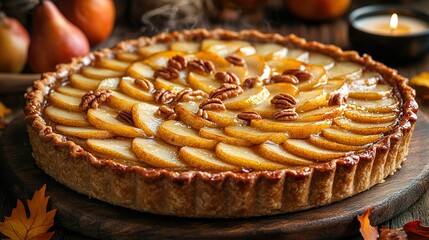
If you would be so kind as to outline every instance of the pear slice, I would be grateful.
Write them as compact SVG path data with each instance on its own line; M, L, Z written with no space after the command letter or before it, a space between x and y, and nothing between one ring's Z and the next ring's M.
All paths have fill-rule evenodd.
M229 72L234 74L240 79L241 83L243 83L245 79L249 76L249 73L245 67L241 66L232 66L228 67L222 68L217 69L218 72L222 71L225 72Z
M245 140L246 141L254 145L262 143L266 141L271 141L277 143L281 143L285 141L288 137L288 133L278 132L272 132L262 131L259 129L253 127L247 126L229 126L224 129L225 133L236 138Z
M188 86L178 83L177 83L160 78L157 78L155 82L154 83L154 87L157 89L161 89L172 90L178 92L183 90Z
M347 79L348 84L353 85L361 86L365 85L369 86L377 84L382 78L380 74L376 72L370 71L365 71L359 78L355 79Z
M331 68L335 65L335 60L332 58L324 54L322 54L315 52L310 52L308 57L308 61L307 63L311 65L318 65L323 67L327 70Z
M308 62L309 54L309 52L305 50L296 48L289 48L288 51L287 58L289 59L293 59L302 62Z
M204 127L199 130L199 135L205 138L212 139L213 139L219 142L223 142L234 145L239 146L250 146L253 144L252 143L240 138L233 137L224 133L222 129L214 128Z
M295 106L297 112L303 112L313 110L318 108L323 107L328 105L327 94L323 89L316 89L316 90L305 92L304 91L299 93L296 97L296 102L297 102Z
M347 145L331 141L325 138L315 134L314 134L309 137L308 142L315 146L318 146L322 148L337 151L353 151L360 150L364 147L363 146L359 146Z
M70 82L73 87L87 91L95 90L98 86L101 81L101 80L96 79L88 78L80 74L72 74L70 77Z
M117 112L113 111L110 111L100 108L97 109L89 109L87 113L87 117L89 122L94 126L99 129L103 129L108 130L115 135L134 138L137 137L147 137L143 130L122 122L116 119Z
M298 91L298 88L294 85L290 83L286 83L282 82L284 83L278 83L270 84L265 86L269 91L271 95L270 97L273 97L278 94L283 93L287 93L293 96L297 95Z
M286 70L291 69L304 69L305 64L302 62L297 61L293 59L281 59L277 60L271 60L267 62L267 63L271 69L272 75L281 74Z
M259 79L267 79L269 78L271 73L271 69L262 56L256 55L252 55L248 56L244 56L243 58L245 62L245 66L249 72L249 76L257 76L261 78Z
M124 159L134 161L139 161L131 148L131 140L127 139L88 139L86 142L88 147L93 151L102 155L114 158Z
M260 44L255 44L255 48L256 54L257 54L263 57L267 60L274 60L285 59L288 53L288 49L283 46L280 45L275 43L264 43Z
M299 117L297 121L307 122L314 121L319 121L325 119L332 119L340 116L343 114L345 107L341 106L327 106L329 107L324 107L301 113L299 113Z
M87 77L90 78L102 80L106 78L110 78L121 77L124 75L124 72L103 68L88 66L82 69L82 74Z
M186 102L177 104L174 108L174 109L176 113L179 117L181 121L195 129L199 129L203 127L214 127L218 126L215 123L205 119L197 115L196 114L199 109L199 103L191 101L190 102Z
M171 44L170 47L171 50L186 53L194 53L198 51L199 51L200 45L201 44L196 42L180 41L176 41Z
M174 51L166 51L162 52L156 53L147 58L143 61L143 63L148 65L154 69L157 70L167 67L168 61L173 57L179 55L183 56L183 53Z
M304 69L313 75L308 80L302 81L296 85L302 91L306 91L319 86L327 83L328 79L326 72L326 71L323 67L315 65L309 65Z
M327 128L322 131L322 136L329 140L339 143L348 145L357 146L361 146L374 142L379 139L383 136L382 134L368 135L356 134L342 129L332 128Z
M216 123L217 126L222 127L240 125L247 125L247 121L238 118L237 116L240 112L230 110L228 111L213 111L207 110L208 118L212 122Z
M348 86L343 80L339 80L331 79L332 80L328 80L326 84L322 86L319 86L320 89L324 89L326 93L330 94L336 92L348 93Z
M220 68L227 67L231 65L224 57L215 52L200 51L186 57L190 60L192 60L197 59L205 61L209 61L213 63L217 69Z
M369 123L383 123L390 122L395 120L397 116L395 112L385 113L373 113L364 111L356 110L348 110L344 112L344 116L356 122Z
M144 57L148 57L156 53L167 51L169 46L167 44L161 43L157 43L159 44L154 44L141 47L136 52Z
M396 98L392 97L382 99L378 100L364 100L358 99L348 98L347 102L349 106L354 107L361 110L374 113L387 113L394 112L397 110L399 103Z
M215 152L217 156L225 162L234 165L241 166L247 168L258 170L273 170L285 168L287 166L272 162L262 157L255 152L252 148L248 147L236 146L220 142L216 147Z
M159 140L140 138L135 138L132 143L132 149L139 159L141 159L150 165L157 167L168 168L178 168L186 166L179 160L178 149L176 146L172 146L166 143Z
M226 41L220 40L206 39L208 40L203 40L201 44L201 49L204 51L212 52L224 57L230 55L238 50L243 47L249 46L250 44L249 42L245 41L234 40L232 41Z
M128 75L134 78L142 78L153 79L154 77L155 70L150 67L149 65L145 64L142 62L135 62L126 70L128 71L126 71Z
M263 86L259 86L244 91L243 93L233 98L230 98L223 101L224 104L227 109L234 109L232 110L250 108L259 104L263 102L267 99L270 94L270 92Z
M127 78L123 77L119 83L119 87L121 91L127 93L127 95L138 100L145 101L152 101L153 99L153 95L151 92L145 91L134 83L134 79L132 78Z
M284 149L289 152L296 155L312 160L316 161L325 162L338 158L345 156L349 153L341 151L336 151L324 149L309 143L305 140L299 139L287 139L283 144Z
M136 99L128 96L122 93L116 91L112 91L112 92L111 96L107 99L106 103L111 107L122 111L126 111L131 112L133 105L140 102Z
M386 122L382 123L363 123L355 122L351 120L344 118L336 118L338 119L334 119L334 123L340 127L351 132L359 134L365 134L370 135L384 133L389 131L395 123L395 121Z
M102 80L97 88L97 90L118 90L118 86L120 81L120 78L107 78L103 80Z
M81 98L85 93L86 95L86 91L80 90L80 89L68 86L61 86L57 88L56 91L69 96Z
M133 104L132 111L131 111L134 123L137 127L141 129L145 132L147 136L155 136L156 132L157 132L160 125L163 121L163 119L158 118L155 116L155 112L159 109L159 106L152 104L142 102L134 105Z
M282 122L264 119L255 119L250 122L250 125L256 128L267 131L278 132L283 132L287 133L292 138L306 138L313 134L319 133L322 130L331 126L331 121L327 119L322 121L312 122L299 122L295 121L287 122Z
M51 106L46 107L44 114L52 121L59 124L70 126L79 127L90 126L90 123L86 120L85 115L81 112L73 112L66 110L65 109L56 107L51 105Z
M198 169L209 170L224 171L235 170L239 167L224 162L216 156L214 152L210 150L184 146L179 151L180 160Z
M292 154L286 151L281 145L270 142L267 142L260 144L256 149L260 155L266 158L277 162L282 164L291 165L296 165L307 166L315 163L313 163L313 162L301 157Z
M174 120L170 120L162 122L156 135L168 143L178 146L187 146L201 148L209 149L213 149L217 143L217 141L211 139L207 139L199 136L197 131L182 123Z
M236 54L240 56L248 56L256 54L256 51L254 47L250 45L248 46L244 46L239 48L235 53Z
M118 60L119 59L109 58L101 58L97 63L100 67L124 72L131 64L130 62Z
M112 138L114 135L110 132L111 131L98 129L91 126L85 127L77 127L61 125L56 125L55 128L58 132L64 135L81 138L84 139L101 139Z
M116 54L116 58L121 61L130 62L135 62L141 59L141 56L135 53L127 52L120 52Z
M356 63L350 62L337 62L334 67L328 70L327 74L330 79L336 78L349 79L356 79L360 77L361 77L362 73L363 70L361 65Z
M384 84L378 84L374 86L358 87L355 86L357 85L352 85L356 87L350 88L349 95L349 97L357 99L374 100L379 100L388 97L392 94L392 88L390 85Z
M262 118L267 119L272 119L274 114L280 110L276 108L275 109L275 105L271 104L271 99L275 96L271 95L265 101L260 104L253 107L245 110L245 111L254 112L258 113Z
M52 105L62 108L72 111L76 111L76 112L80 111L79 104L80 106L81 98L70 96L57 92L51 92L49 96L50 102L51 100Z
M203 75L193 72L189 72L188 78L188 82L190 86L194 89L201 90L209 94L209 93L222 85L222 82L217 80L212 76L207 76Z

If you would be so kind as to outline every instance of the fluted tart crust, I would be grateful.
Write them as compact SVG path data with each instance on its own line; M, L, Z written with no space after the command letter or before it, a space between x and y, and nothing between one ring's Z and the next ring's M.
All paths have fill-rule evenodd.
M59 182L80 193L117 205L145 212L186 217L245 217L269 215L302 210L325 205L345 199L366 190L380 182L400 168L407 155L408 147L417 118L418 106L414 99L416 93L408 85L408 80L393 70L365 55L360 56L355 51L343 51L336 46L307 41L294 35L264 34L254 30L235 32L221 29L211 30L197 29L186 31L160 34L151 38L144 37L119 43L113 48L91 53L84 57L75 59L69 64L59 65L56 72L44 73L41 80L36 81L26 95L25 119L34 157L38 166ZM141 61L133 58L142 47L183 42L200 43L207 39L248 42L252 44L263 44L272 43L290 49L324 55L338 63L346 62L363 66L361 71L375 73L381 76L382 85L389 86L389 97L378 98L395 100L394 111L381 112L379 117L390 117L383 113L394 113L393 124L384 129L370 130L361 134L376 135L380 133L380 137L361 148L345 152L340 157L321 159L305 154L299 157L303 162L291 164L273 160L262 167L253 165L242 166L224 156L230 140L221 141L210 139L200 146L189 146L208 149L224 161L219 169L190 164L190 159L184 159L184 154L171 166L155 166L139 157L119 157L94 151L86 138L61 134L58 122L47 113L49 107L58 105L53 94L63 94L58 88L70 85L72 74L80 74L87 66L93 66L101 60L121 55L124 60ZM262 79L238 79L228 72L216 73L218 67L202 61L193 61L186 66L192 71L208 75L225 82L221 87L195 93L183 92L178 98L178 89L171 98L167 89L153 91L153 82L143 78L136 80L134 76L116 76L120 80L129 77L140 89L149 91L160 106L158 112L164 122L180 120L194 129L200 129L210 127L227 128L213 123L204 106L215 111L221 111L225 108L236 108L230 100L246 91L282 82L303 88L305 92L315 89L306 89L305 81L309 79L308 73L285 72ZM238 108L239 122L259 129L264 128L265 121L282 122L300 121L305 109L300 112L295 97L278 94L270 101L276 114L268 116L254 108L249 111ZM66 111L83 112L86 119L107 102L111 108L114 104L107 99L116 92L106 89L89 93L89 89L82 89L71 94L85 93L78 109L70 109ZM194 113L207 121L190 122L180 116L181 107L168 108L174 99L180 103L184 96L199 103L199 113ZM347 103L358 105L360 100L353 99L351 94L348 99L337 91L327 95L327 105L322 107L342 106ZM295 132L289 134L287 140L269 139L279 146L288 146L303 142L307 144L309 136ZM134 123L132 112L121 109L116 118L128 126ZM177 72L168 68L159 68L154 74L163 79L177 78ZM104 138L113 138L123 142L125 136L113 130L99 129ZM147 129L133 128L133 141L151 138ZM239 55L229 54L224 58L234 66L248 66ZM332 126L349 126L342 114L331 119L322 119ZM183 59L173 55L172 67L181 70L184 66ZM261 148L263 143L239 146L252 152L256 148ZM178 146L173 138L160 137L162 142ZM315 142L321 135L320 131L312 135ZM311 69L312 64L307 62L306 69ZM342 143L352 149L354 144ZM337 76L339 81L349 80ZM254 81L262 81L261 87ZM367 111L363 108L353 111ZM83 127L87 121L83 119Z

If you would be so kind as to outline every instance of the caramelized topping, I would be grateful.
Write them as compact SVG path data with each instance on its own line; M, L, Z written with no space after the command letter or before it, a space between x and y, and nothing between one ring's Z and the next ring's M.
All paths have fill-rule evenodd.
M233 84L239 85L241 83L240 80L236 74L230 72L226 72L220 71L222 72L217 72L215 75L215 79L216 79L223 82Z
M188 66L191 71L195 71L202 74L211 74L215 69L215 65L210 61L197 60L193 60L188 63Z
M298 119L298 117L299 117L294 108L290 108L288 109L284 109L277 112L273 115L273 119L279 121L292 121Z
M80 104L79 107L83 112L87 112L90 108L96 109L110 97L112 93L110 90L103 90L97 91L99 90L95 91L90 91L84 95L83 96Z
M211 98L217 98L221 100L223 100L235 97L244 92L243 91L243 90L239 85L227 83L222 84L219 88L218 88L212 91L209 96Z
M294 108L294 107L296 104L297 103L295 97L289 94L285 93L281 93L273 97L271 101L271 104L275 105L275 108L284 109L289 109Z

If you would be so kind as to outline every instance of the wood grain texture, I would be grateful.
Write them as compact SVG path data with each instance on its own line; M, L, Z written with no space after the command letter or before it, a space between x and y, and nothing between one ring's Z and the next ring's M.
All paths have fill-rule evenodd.
M67 188L54 181L35 165L21 115L7 128L0 142L0 171L1 177L4 182L14 194L24 198L30 196L45 183L47 183L47 195L51 196L50 207L57 208L56 223L65 228L94 238L107 239L123 238L134 239L162 239L166 238L183 239L213 239L217 238L228 239L298 239L303 237L307 239L334 238L342 237L358 232L358 224L356 216L371 207L375 208L371 216L372 224L380 224L408 208L425 192L429 185L429 164L424 157L429 150L429 145L417 143L429 138L429 122L425 115L419 113L419 120L410 147L410 153L401 170L394 175L387 178L385 182L376 186L365 192L341 202L318 208L291 214L245 219L193 219L161 216L141 213L110 205L94 199L90 199Z

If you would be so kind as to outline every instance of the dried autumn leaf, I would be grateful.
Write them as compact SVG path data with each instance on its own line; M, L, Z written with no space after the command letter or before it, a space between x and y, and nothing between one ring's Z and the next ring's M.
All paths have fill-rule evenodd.
M17 207L13 209L10 217L6 217L4 222L0 222L0 232L13 240L18 240L37 239L44 240L51 239L55 232L47 232L54 225L54 217L56 213L56 209L46 212L46 209L49 197L45 197L46 184L38 191L36 191L32 199L27 201L30 216L28 217L23 203L18 198L17 203Z
M357 217L360 223L360 232L364 240L377 240L378 236L378 234L377 227L375 227L371 226L369 218L369 216L373 208L371 208L367 210L361 215L357 215L359 216Z
M394 229L385 228L381 228L378 240L405 240L407 239L407 235L403 230L402 228Z
M11 112L11 110L6 107L1 101L0 103L0 118L4 118L3 117Z
M412 221L405 224L403 228L410 240L411 239L416 240L425 239L429 239L429 227L421 225L421 220L415 220L417 221Z

